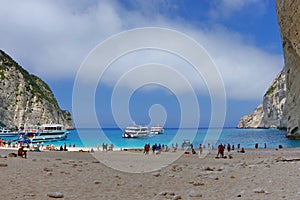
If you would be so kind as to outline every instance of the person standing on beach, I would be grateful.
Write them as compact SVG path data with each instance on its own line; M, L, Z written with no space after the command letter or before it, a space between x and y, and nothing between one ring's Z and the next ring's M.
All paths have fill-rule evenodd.
M146 144L145 147L145 154L148 155L149 153L150 148L150 144Z
M228 143L227 148L228 152L232 151L231 150L231 145L229 144Z
M7 144L9 148L10 146L11 148L11 140L8 140Z
M154 155L156 149L156 145L155 143L152 147L152 151Z
M224 158L224 155L225 145L220 144L218 147L218 152L217 157L218 159L220 154L221 158Z
M224 158L224 152L226 145L224 144L225 145L221 145L221 157Z
M222 156L222 152L221 154L222 150L223 145L221 144L219 144L218 147L218 152L216 157L218 158L220 155Z
M199 147L199 154L201 155L203 152L202 144L200 144Z
M65 142L64 145L63 150L66 151L67 151L66 144Z

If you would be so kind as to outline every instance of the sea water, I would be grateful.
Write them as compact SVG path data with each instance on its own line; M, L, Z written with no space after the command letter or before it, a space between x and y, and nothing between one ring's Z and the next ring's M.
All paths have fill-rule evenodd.
M58 146L66 144L67 146L84 147L95 147L100 146L101 149L103 143L112 144L117 148L142 148L146 144L158 144L171 146L171 142L175 145L177 142L180 148L184 138L193 143L194 147L199 147L199 144L208 145L209 140L204 143L204 139L209 134L208 129L181 129L180 131L177 129L165 128L164 134L153 135L143 138L122 138L122 130L117 128L108 128L106 129L85 129L71 130L66 140L51 142L45 142L44 145L51 144ZM229 144L237 146L239 144L245 148L254 148L255 144L258 143L260 148L264 147L265 142L268 148L277 148L279 144L285 148L300 147L300 140L290 140L284 137L286 132L287 131L274 129L247 129L225 128L220 131L220 135L217 135L216 141L210 143L215 143L215 147L219 144ZM175 140L174 139L179 131L182 136Z

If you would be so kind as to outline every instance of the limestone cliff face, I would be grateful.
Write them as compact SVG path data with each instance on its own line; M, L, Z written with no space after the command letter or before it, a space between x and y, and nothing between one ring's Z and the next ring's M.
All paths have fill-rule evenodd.
M286 76L287 88L287 132L286 137L293 139L300 139L300 129L299 131L300 123L300 0L277 0L276 5L278 21L280 28L284 53L284 57L285 65L284 71Z
M258 106L251 114L243 116L240 120L237 127L240 128L276 128L285 129L287 126L286 98L286 80L284 72L281 72L276 78L265 94L263 99L263 103Z
M239 128L262 128L263 114L263 104L259 104L258 106L251 114L243 116L239 121L239 122L237 126Z
M262 124L264 128L274 128L285 129L287 126L287 122L286 101L286 77L283 71L276 78L273 82L264 96L263 101L263 124Z
M34 125L48 123L52 122L55 123L59 122L69 129L73 129L72 117L68 111L60 109L56 100L51 90L46 83L36 76L30 74L19 65L4 52L0 50L0 122L9 127L18 127L22 124L27 125Z

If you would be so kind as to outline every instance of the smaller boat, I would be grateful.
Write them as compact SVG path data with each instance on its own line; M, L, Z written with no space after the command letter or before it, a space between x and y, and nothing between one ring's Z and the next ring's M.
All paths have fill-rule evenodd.
M153 134L160 134L164 133L164 128L161 126L152 126L150 130L150 133Z
M149 135L149 131L147 126L143 126L134 125L126 127L123 133L122 137L125 138L140 138L147 137Z
M192 147L192 144L189 139L184 139L182 144L182 148L188 147Z

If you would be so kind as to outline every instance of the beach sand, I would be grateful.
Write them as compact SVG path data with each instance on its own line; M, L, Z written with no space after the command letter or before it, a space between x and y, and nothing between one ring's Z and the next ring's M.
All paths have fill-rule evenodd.
M61 196L65 199L182 199L300 199L300 149L246 149L246 153L231 152L233 159L216 159L216 149L204 158L200 158L196 155L180 155L180 153L167 153L143 155L141 151L131 152L118 151L108 152L95 152L95 156L87 152L62 152L56 151L28 152L27 159L16 157L7 157L10 152L16 153L16 150L0 149L0 164L1 194L0 199L52 199L56 195ZM155 167L160 165L165 167L152 172L152 167L145 167L147 160L156 163ZM142 169L151 172L137 173L123 172L131 168ZM170 164L164 164L178 155L181 157ZM123 166L121 171L106 166ZM98 161L95 157L102 160L105 164Z

